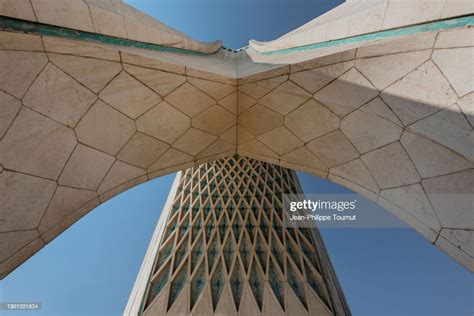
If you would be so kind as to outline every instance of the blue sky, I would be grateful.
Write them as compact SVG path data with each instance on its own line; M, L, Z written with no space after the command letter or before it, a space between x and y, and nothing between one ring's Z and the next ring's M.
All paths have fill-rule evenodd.
M0 301L29 302L42 302L42 309L37 312L11 312L4 315L120 315L126 303L156 223L172 182L174 175L169 175L138 186L105 203L86 216L8 276L0 284ZM463 316L473 314L473 278L471 274L412 230L404 228L388 229L323 229L322 234L354 316L379 315L413 316L424 315ZM230 1L226 0L202 1L149 1L128 0L127 2L159 19L167 24L200 40L207 41L222 39L227 47L236 48L246 45L249 39L270 40L285 33L306 22L341 2L324 0L302 1L254 0ZM305 193L348 193L346 189L328 181L304 174L299 174Z
M300 26L345 1L342 0L217 0L125 0L123 1L158 19L168 25L198 40L205 41L223 40L224 46L234 49L247 46L249 39L255 39L261 41L272 40Z

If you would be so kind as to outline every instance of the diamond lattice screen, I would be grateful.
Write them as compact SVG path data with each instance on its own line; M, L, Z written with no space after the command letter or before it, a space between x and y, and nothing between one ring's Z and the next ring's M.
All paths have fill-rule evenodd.
M192 313L203 300L207 301L208 314L216 313L220 303L228 310L231 303L234 313L245 314L242 309L254 305L254 315L263 313L265 295L274 300L273 308L284 314L291 308L312 316L317 309L319 314L333 314L327 287L321 272L321 263L311 232L308 228L290 228L285 225L283 198L284 193L301 193L295 175L288 169L251 159L233 156L183 171L166 225L153 269L144 304L145 313L158 297L165 296L161 304L165 304L164 313L173 314L173 308L183 295L188 307L188 313Z

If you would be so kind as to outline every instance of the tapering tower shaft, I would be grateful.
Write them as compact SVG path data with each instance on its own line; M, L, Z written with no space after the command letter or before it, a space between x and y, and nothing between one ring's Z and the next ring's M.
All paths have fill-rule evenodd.
M349 310L318 231L311 228L293 228L286 224L284 194L301 194L302 190L294 171L256 160L236 156L201 165L178 173L167 201L124 314L168 315L350 315Z

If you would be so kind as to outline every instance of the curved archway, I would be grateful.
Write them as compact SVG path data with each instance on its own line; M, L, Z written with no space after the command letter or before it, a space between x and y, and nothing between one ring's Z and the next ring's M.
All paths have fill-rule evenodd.
M313 174L334 181L375 201L394 213L425 237L472 271L472 248L473 220L471 207L474 184L473 120L472 46L466 47L473 28L460 28L419 34L348 48L340 52L285 66L238 63L223 51L211 56L184 56L169 52L153 52L126 46L114 46L42 35L24 34L7 31L0 32L0 98L2 105L0 120L0 231L2 241L0 251L0 275L4 276L85 214L101 203L130 187L168 173L236 153ZM240 74L226 75L236 64L243 68Z

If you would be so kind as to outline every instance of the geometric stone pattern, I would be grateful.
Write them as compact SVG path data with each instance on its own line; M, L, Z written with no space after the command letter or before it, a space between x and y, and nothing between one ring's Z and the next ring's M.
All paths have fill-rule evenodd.
M322 249L316 246L311 228L288 228L283 199L285 194L302 192L294 172L288 169L252 159L236 156L209 162L182 172L169 210L162 213L166 218L160 241L142 304L144 315L270 315L332 315L334 300L326 282L333 282L325 273L321 256L328 256Z
M0 31L0 241L0 277L3 277L84 215L101 203L131 187L166 174L235 154L310 173L334 181L375 201L405 221L422 235L469 269L474 271L472 244L474 229L472 210L474 146L473 129L474 97L472 71L474 48L471 27L403 37L330 55L236 79L186 66L177 55L165 62L157 55L120 46L111 46L61 38ZM29 1L0 1L0 14L37 21ZM140 28L141 15L124 21L129 37L139 40ZM48 22L47 1L33 0L35 12L39 21ZM443 195L457 193L468 197L454 213ZM106 34L111 26L94 21L91 25ZM72 20L58 14L58 25L66 26ZM88 30L87 22L68 26ZM86 1L107 7L110 1ZM97 16L107 14L94 9L91 14ZM73 14L75 4L64 11Z
M3 276L89 211L118 193L153 178L191 166L197 162L210 160L217 154L233 155L236 151L236 115L228 107L237 108L236 99L226 100L226 107L219 103L237 91L235 80L226 78L216 81L212 75L201 72L197 84L189 82L186 67L157 62L139 56L128 54L100 45L82 43L78 46L74 41L57 38L6 32L0 32L2 40L0 55L0 174L1 178L0 209L0 237L2 241L0 248L0 274ZM192 88L186 97L196 101L199 112L186 113L186 104L176 104L170 95L184 85ZM24 234L24 238L9 239L15 235ZM23 45L17 43L40 43Z
M398 39L396 47L388 42L296 64L256 75L238 79L238 93L254 100L238 117L238 154L314 174L338 183L375 201L406 222L431 242L473 271L474 265L473 253L468 244L474 237L474 218L472 214L474 180L470 176L474 166L474 132L472 123L474 106L474 83L473 70L474 42L466 28L439 33L440 44L431 33L419 35L417 41ZM438 187L438 183L448 175L460 180L458 192L452 188L449 192L460 194L448 203L438 196L448 192L448 187ZM282 113L280 103L283 96L288 105L300 104ZM461 195L468 195L468 207L462 208ZM454 217L453 205L459 208L456 212L457 221L447 220ZM435 183L437 196L428 192ZM293 87L292 93L282 96L282 86L286 92ZM279 103L269 104L277 96L281 97ZM422 47L412 46L412 42L424 43ZM451 41L447 41L444 33L449 33ZM464 237L456 239L454 231ZM265 91L258 87L266 87Z

